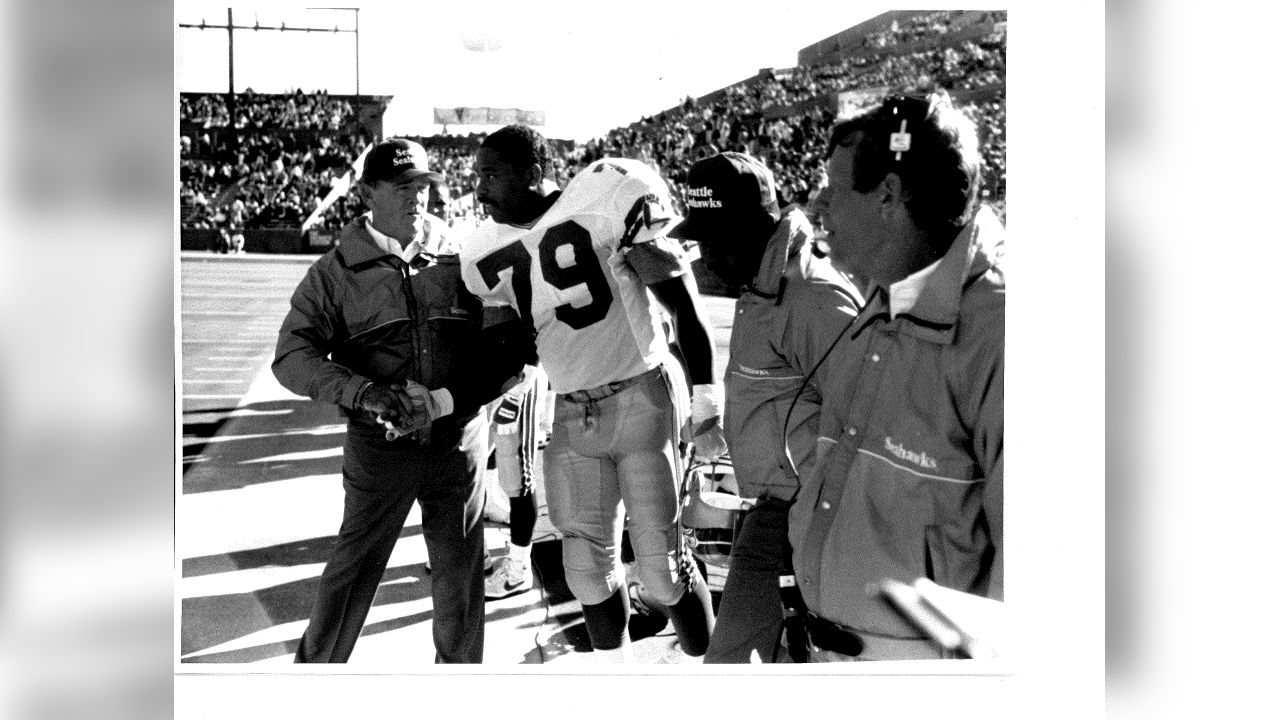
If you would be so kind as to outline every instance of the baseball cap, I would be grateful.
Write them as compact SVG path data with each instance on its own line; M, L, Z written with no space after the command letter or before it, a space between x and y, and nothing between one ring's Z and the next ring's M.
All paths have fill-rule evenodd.
M667 235L679 239L704 240L719 227L741 225L744 218L757 217L762 210L776 221L781 218L773 174L760 160L744 153L729 151L697 161L689 170L686 193L687 217L673 228Z
M392 138L375 145L365 157L361 180L366 183L372 184L382 180L393 182L400 182L420 176L427 176L436 181L445 181L443 175L430 169L426 151L419 143L403 138Z

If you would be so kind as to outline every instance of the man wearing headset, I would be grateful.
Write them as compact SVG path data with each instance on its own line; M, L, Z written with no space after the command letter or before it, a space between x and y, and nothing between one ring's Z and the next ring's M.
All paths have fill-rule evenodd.
M828 185L819 204L833 258L870 279L866 305L828 359L815 469L804 480L789 517L796 575L809 614L806 621L812 661L929 659L949 656L867 588L888 579L910 583L922 578L954 590L1002 600L1004 276L1001 266L1004 229L993 212L979 207L979 160L976 129L943 92L923 97L890 96L878 107L833 127L828 149Z

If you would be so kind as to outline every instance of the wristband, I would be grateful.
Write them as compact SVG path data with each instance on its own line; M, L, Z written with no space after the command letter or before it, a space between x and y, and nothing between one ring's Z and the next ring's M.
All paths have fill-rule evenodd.
M449 390L442 388L431 390L413 380L407 382L406 392L414 399L415 405L425 404L429 416L432 420L454 413L454 401Z
M695 384L692 389L692 415L695 425L707 419L721 416L723 412L723 386L717 383Z
M437 418L450 415L454 412L454 401L452 395L448 389L444 388L428 391L431 398L433 416Z

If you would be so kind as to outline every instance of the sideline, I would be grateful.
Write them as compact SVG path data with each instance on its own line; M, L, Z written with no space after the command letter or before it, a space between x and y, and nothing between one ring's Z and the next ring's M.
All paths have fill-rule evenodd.
M310 254L268 253L255 253L225 254L199 250L181 250L178 257L184 262L224 262L263 261L307 263L312 263L321 257L323 253Z

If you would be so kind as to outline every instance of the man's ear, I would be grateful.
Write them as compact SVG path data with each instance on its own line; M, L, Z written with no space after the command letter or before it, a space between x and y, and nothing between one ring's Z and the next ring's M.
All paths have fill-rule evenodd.
M544 177L543 169L540 164L535 163L526 170L525 186L531 188L538 188L541 184Z
M881 214L886 220L896 210L904 207L910 195L905 191L901 178L896 173L890 172L884 178L876 190L880 203Z
M352 188L352 192L359 200L367 205L368 203L370 189L367 183L362 180L353 184Z

